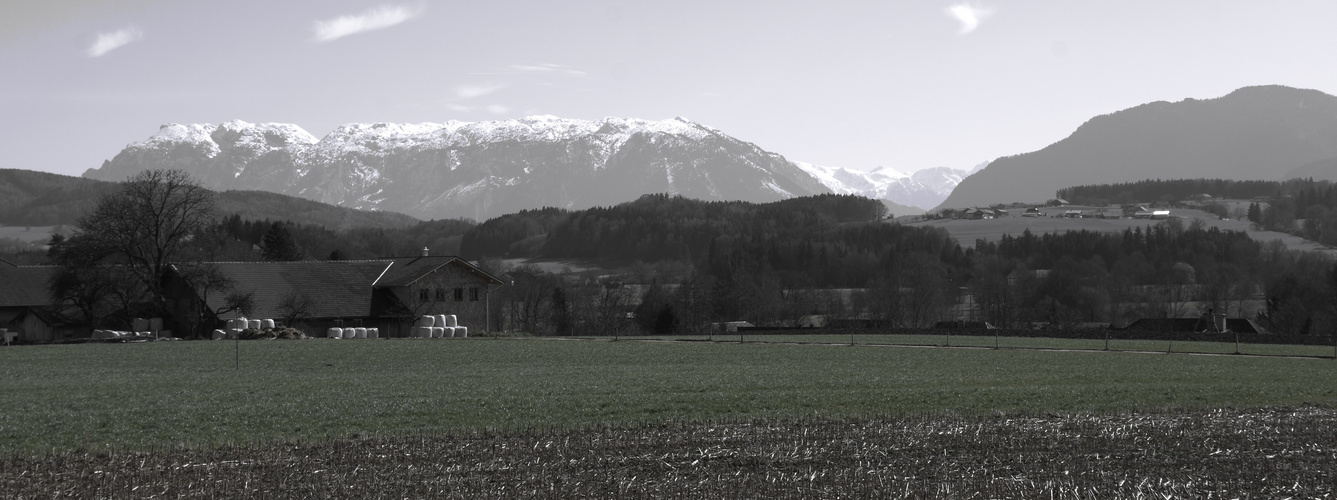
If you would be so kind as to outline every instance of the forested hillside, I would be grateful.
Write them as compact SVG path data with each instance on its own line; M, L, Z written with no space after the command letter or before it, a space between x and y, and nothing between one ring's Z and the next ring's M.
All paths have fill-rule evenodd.
M17 226L48 226L73 223L95 204L98 198L117 189L118 184L55 174L15 169L0 169L0 225Z
M1125 183L1083 185L1063 188L1056 192L1056 197L1078 205L1102 206L1109 204L1128 204L1186 200L1196 195L1206 194L1216 198L1239 199L1245 200L1276 195L1282 192L1283 187L1294 183L1261 180L1195 179L1181 179L1171 180L1151 179Z
M16 169L0 169L0 225L15 226L39 226L72 225L104 195L117 191L119 184L70 176ZM256 191L225 191L216 194L215 200L219 216L238 215L249 220L289 220L302 224L320 226L332 229L349 229L357 227L407 227L417 223L417 219L399 213L364 211L321 203L279 194Z
M908 254L921 253L952 259L962 251L943 231L902 226L883 222L887 210L880 201L849 195L818 195L762 204L743 202L708 202L664 195L646 195L633 202L573 212L549 209L522 212L489 220L464 236L461 251L466 258L503 257L515 258L534 257L595 260L624 264L637 261L687 263L718 278L740 272L772 274L788 286L864 286L877 270Z

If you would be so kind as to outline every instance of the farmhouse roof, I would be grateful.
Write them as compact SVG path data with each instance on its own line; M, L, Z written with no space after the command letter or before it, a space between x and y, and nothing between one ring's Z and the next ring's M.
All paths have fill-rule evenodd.
M305 295L311 299L308 316L318 318L341 317L371 317L373 284L391 265L391 261L379 260L358 261L233 262L214 264L222 273L233 281L233 288L227 293L212 293L206 298L210 308L217 310L223 306L229 293L251 294L254 310L250 312L252 316L264 318L282 317L279 307L285 298L291 295ZM221 316L225 318L234 318L240 315L235 312Z
M51 304L53 301L48 290L48 282L56 270L56 266L22 266L0 265L0 307L42 306Z
M435 271L447 266L454 266L459 267L475 275L491 284L499 285L504 284L501 280L457 257L449 256L421 256L417 257L396 258L391 260L392 264L381 278L375 282L377 286L393 287L410 285Z

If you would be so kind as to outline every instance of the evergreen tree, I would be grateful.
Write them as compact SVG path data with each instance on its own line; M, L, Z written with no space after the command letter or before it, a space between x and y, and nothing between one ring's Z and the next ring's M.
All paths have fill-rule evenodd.
M294 261L301 260L303 256L286 224L279 222L273 222L262 238L262 259L269 261Z
M1262 223L1262 210L1257 202L1252 202L1248 208L1247 219L1254 223Z

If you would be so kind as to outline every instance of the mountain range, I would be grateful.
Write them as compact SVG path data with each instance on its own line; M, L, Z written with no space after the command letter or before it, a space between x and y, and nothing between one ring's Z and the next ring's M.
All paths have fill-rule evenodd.
M1298 177L1337 178L1337 97L1317 91L1278 86L1245 87L1217 99L1187 99L1177 102L1154 102L1090 119L1066 138L1038 151L1000 158L962 181L939 207L960 208L1010 202L1040 202L1053 198L1059 188L1081 185L1132 182L1147 179L1217 178L1235 180L1283 180Z
M234 121L219 124L167 124L147 140L131 144L101 166L84 172L86 178L117 181L146 169L175 168L184 170L213 190L265 190L353 208L402 212L423 219L463 217L484 220L507 213L550 206L573 210L634 200L644 194L665 193L698 199L763 202L824 193L858 194L886 201L896 215L920 213L945 198L967 172L944 168L926 169L909 176L886 168L868 172L800 164L709 127L681 118L658 121L618 118L591 121L533 115L519 120L409 124L345 124L319 140L296 125Z
M874 199L888 200L903 206L899 212L894 206L892 212L898 214L921 213L936 206L946 199L958 184L965 178L986 167L990 163L984 162L969 170L937 167L923 169L907 174L885 167L878 167L870 172L802 163L797 164L837 194L855 194Z

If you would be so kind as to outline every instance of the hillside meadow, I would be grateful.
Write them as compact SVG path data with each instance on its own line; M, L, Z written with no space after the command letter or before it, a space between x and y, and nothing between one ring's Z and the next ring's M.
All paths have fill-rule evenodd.
M1048 233L1058 233L1083 230L1106 233L1121 232L1127 229L1157 225L1161 220L1126 219L1062 218L1062 212L1072 209L1091 211L1096 207L1064 206L1042 208L1047 217L1030 218L1021 216L1022 209L1013 209L1007 217L987 220L953 219L941 219L922 221L907 221L906 225L944 228L963 248L973 247L979 239L996 242L1005 234L1017 236L1028 230L1037 235ZM1262 242L1279 241L1290 250L1312 251L1337 255L1337 251L1298 236L1279 232L1255 229L1250 221L1233 219L1223 220L1208 212L1190 209L1170 209L1172 216L1178 217L1185 227L1198 220L1207 228L1217 228L1224 231L1243 231L1252 239Z
M1337 365L1330 359L1306 359L1083 352L690 342L632 342L482 338L465 340L178 342L28 346L0 350L0 453L17 456L77 450L101 452L170 448L202 448L253 443L308 442L353 437L485 429L580 428L676 421L731 421L766 418L847 418L895 415L974 415L1310 405L1333 406L1337 401L1337 385L1331 384Z

